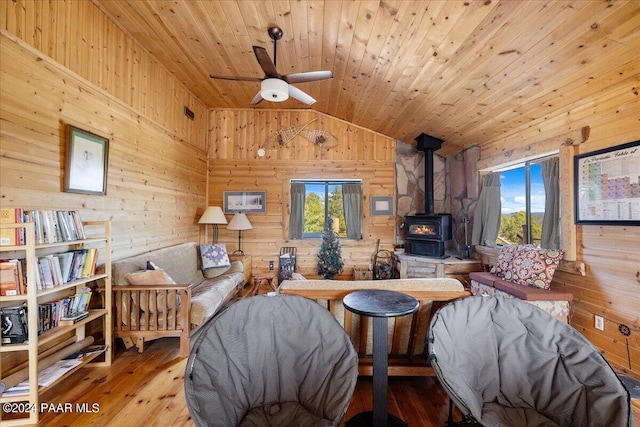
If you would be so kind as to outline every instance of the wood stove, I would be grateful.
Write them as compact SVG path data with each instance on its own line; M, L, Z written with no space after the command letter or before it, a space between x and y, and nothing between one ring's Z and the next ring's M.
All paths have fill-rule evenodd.
M405 217L405 241L408 248L407 252L413 255L441 258L445 258L445 241L452 239L451 222L451 214L419 214Z
M450 214L442 213L434 213L433 158L434 150L439 149L444 141L423 133L417 139L417 150L425 152L425 213L405 216L405 252L415 255L438 258L445 258L445 241L452 239L452 218Z

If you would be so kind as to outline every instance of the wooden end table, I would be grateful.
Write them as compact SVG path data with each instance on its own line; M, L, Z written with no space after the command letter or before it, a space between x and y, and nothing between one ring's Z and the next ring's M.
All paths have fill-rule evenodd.
M274 278L274 274L258 274L253 276L253 289L250 295L257 295L259 291L259 288L264 279L266 280L273 291L277 291L277 286L273 283Z

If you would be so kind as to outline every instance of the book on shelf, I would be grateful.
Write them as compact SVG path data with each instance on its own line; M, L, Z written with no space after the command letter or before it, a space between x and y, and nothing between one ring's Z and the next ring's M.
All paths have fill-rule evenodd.
M4 307L0 308L1 334L1 340L2 344L14 344L23 343L28 339L27 318L27 314L25 306L16 306L14 307Z
M97 262L99 251L97 248L88 248L86 249L81 249L49 255L37 258L36 270L36 285L37 289L44 289L53 288L76 280L90 277L95 275Z
M0 228L0 245L5 246L25 245L26 237L24 232L24 228ZM0 211L0 224L4 224L23 223L23 211L19 208L2 208Z
M44 210L32 209L24 210L21 208L4 208L0 210L0 223L21 223L30 222L34 224L35 238L36 244L48 244L62 242L82 240L86 239L86 235L83 224L78 210ZM0 231L0 245L24 245L26 242L25 228L2 228Z
M85 312L78 312L59 318L61 319L57 322L59 326L63 326L72 325L88 317L89 316L89 312L87 311L83 311Z
M13 259L9 260L0 260L0 296L14 296L23 294L26 290L26 285L24 271L23 260L17 259Z

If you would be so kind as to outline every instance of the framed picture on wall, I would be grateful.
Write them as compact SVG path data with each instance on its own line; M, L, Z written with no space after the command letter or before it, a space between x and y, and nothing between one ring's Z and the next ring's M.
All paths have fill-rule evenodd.
M371 216L388 216L393 215L393 196L371 196Z
M106 195L107 188L108 146L109 140L93 133L78 128L73 126L68 126L66 150L65 192L100 195Z
M266 213L266 191L224 191L224 214L241 213Z
M605 149L579 155L574 158L574 172L576 224L613 225L640 225L640 140Z

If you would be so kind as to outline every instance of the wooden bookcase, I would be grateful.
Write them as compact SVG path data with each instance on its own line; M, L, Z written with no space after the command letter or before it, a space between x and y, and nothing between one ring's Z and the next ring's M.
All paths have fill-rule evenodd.
M29 391L22 394L0 396L0 403L5 404L14 404L15 409L10 416L4 411L0 412L0 424L7 426L37 424L39 415L39 396L44 390L54 386L62 381L69 375L90 362L92 366L111 366L113 346L112 329L111 252L110 245L111 235L110 222L106 221L83 222L88 237L82 240L67 241L37 245L35 242L34 223L0 224L0 228L25 228L26 244L14 246L0 246L0 258L24 258L26 262L27 294L11 296L0 296L0 307L23 306L27 307L28 341L20 344L0 344L0 357L10 357L7 353L20 352L27 352L26 362L20 365L17 372L28 371ZM51 288L37 289L36 281L37 267L37 257L84 248L97 248L103 257L104 271L88 277L71 281ZM38 305L63 298L76 293L85 287L92 287L92 301L99 300L101 308L89 310L89 316L72 325L58 326L45 331L38 336ZM69 352L72 346L86 338L90 322L94 326L97 320L102 322L102 339L92 344L105 344L105 351L83 356L81 363L61 376L45 387L38 385L38 374L43 369L41 364L44 359L50 361L67 357L59 352ZM3 381L14 376L16 372L9 371L7 375L3 370L4 363L0 363L0 377ZM98 287L105 289L99 296L97 291ZM61 343L69 343L60 349Z

